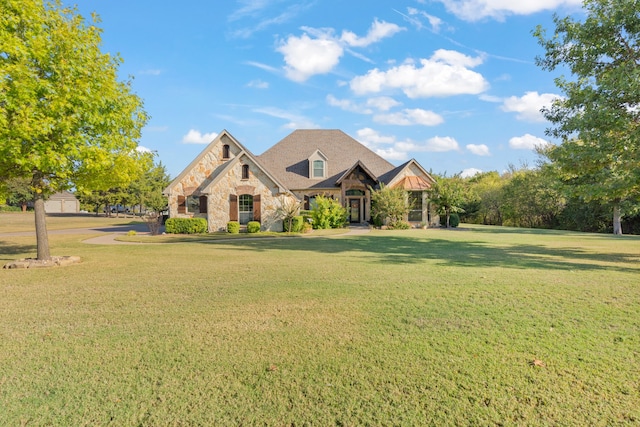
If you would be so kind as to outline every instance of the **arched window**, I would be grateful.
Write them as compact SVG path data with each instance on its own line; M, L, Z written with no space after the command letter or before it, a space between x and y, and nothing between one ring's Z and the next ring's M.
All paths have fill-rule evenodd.
M253 220L253 214L254 216L253 209L254 209L253 204L253 196L248 194L244 194L239 196L238 203L239 216L239 220L240 224L247 224L248 222Z
M249 165L242 165L242 179L245 180L249 179Z
M224 144L222 148L222 155L223 159L229 159L230 157L229 145L228 144Z

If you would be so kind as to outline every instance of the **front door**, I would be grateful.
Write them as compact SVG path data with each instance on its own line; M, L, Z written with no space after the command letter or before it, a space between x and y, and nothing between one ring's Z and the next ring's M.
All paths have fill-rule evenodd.
M353 223L360 223L361 221L360 210L360 199L349 199L350 213L350 222Z

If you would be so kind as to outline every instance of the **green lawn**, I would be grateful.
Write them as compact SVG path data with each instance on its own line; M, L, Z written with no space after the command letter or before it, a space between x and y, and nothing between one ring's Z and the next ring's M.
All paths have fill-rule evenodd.
M117 218L114 213L112 217L107 217L103 214L99 215L91 214L49 214L46 220L48 230L55 230L75 228L103 227L113 225L121 225L142 222L139 218L129 215L126 217L121 213ZM35 222L33 212L13 212L11 213L0 213L0 233L35 231Z
M640 423L640 238L471 226L465 230L374 231L366 235L105 246L82 244L83 235L50 235L53 255L81 255L83 263L69 267L44 270L0 270L0 425L576 425L628 425ZM0 263L34 254L34 241L27 237L0 238ZM535 359L545 366L532 366Z

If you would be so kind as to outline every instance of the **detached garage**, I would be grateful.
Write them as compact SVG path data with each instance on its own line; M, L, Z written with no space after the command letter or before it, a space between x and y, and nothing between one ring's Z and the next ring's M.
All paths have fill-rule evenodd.
M45 213L79 213L80 205L78 200L75 195L67 191L55 193L49 199L45 201Z

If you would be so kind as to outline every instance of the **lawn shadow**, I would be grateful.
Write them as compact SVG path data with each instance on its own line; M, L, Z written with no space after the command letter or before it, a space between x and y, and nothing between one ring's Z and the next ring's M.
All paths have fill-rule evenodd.
M25 245L16 244L12 242L8 241L0 241L0 260L14 260L16 255L20 255L34 253L37 251L37 247L35 244Z
M610 270L640 273L639 256L633 256L627 253L597 253L575 248L550 248L544 245L526 244L505 244L491 243L478 240L470 241L460 241L435 238L377 234L367 234L356 236L321 237L306 239L279 239L255 241L239 240L232 242L197 242L208 244L224 244L230 250L246 251L289 250L301 256L306 252L311 256L315 253L343 253L362 254L368 257L377 257L376 264L413 264L427 261L440 261L453 266L470 267L495 267L521 269L580 270L587 271ZM620 266L621 262L630 266Z

